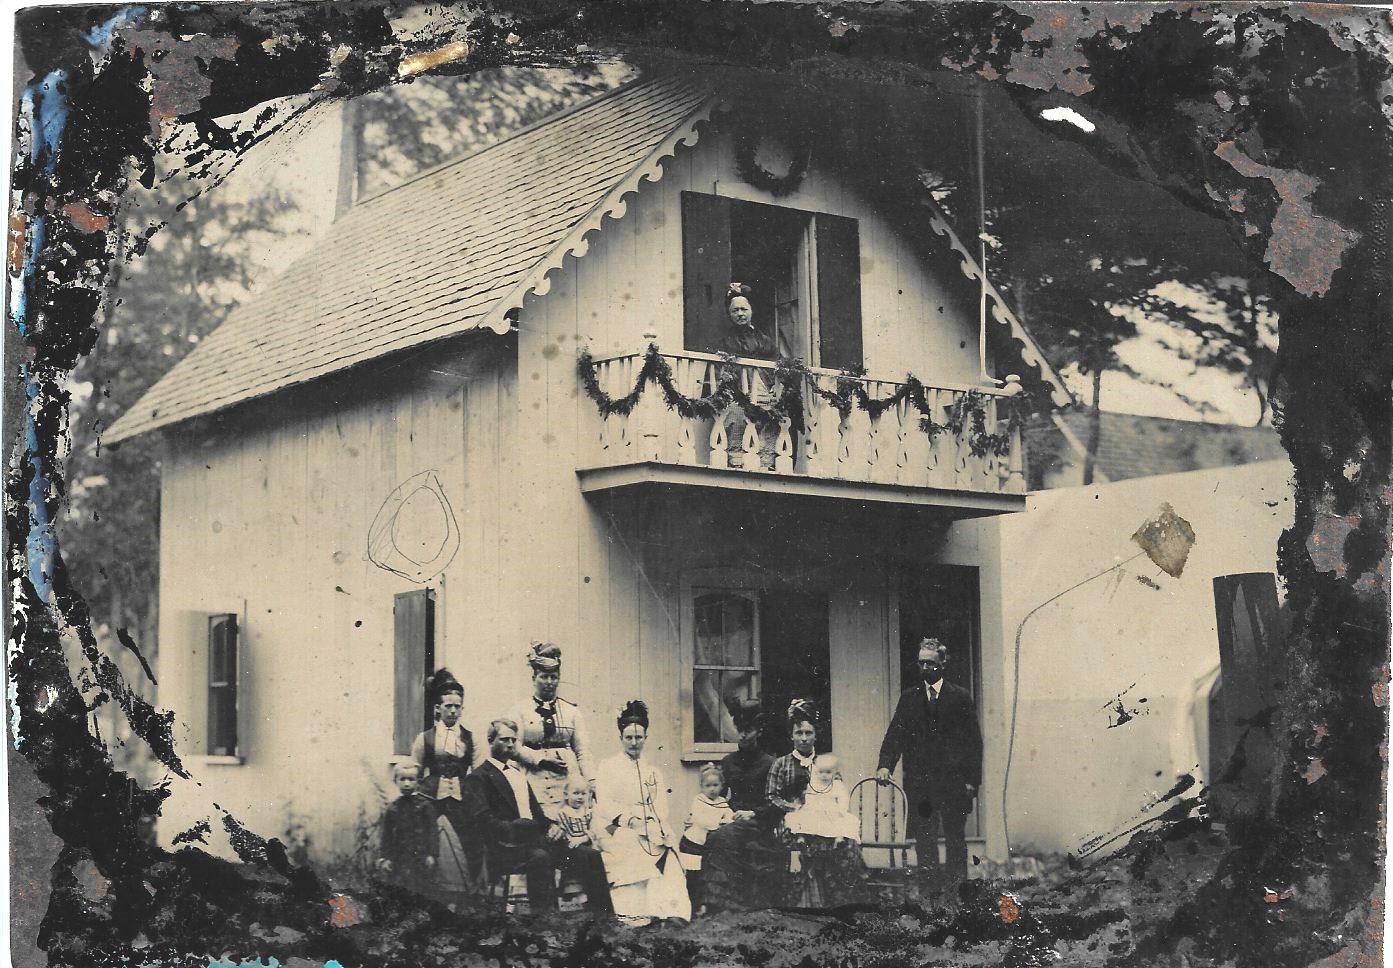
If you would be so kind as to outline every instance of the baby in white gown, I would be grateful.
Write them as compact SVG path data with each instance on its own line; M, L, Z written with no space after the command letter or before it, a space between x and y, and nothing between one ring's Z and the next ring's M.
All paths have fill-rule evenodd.
M810 779L803 796L802 804L795 810L786 815L785 822L788 832L824 837L835 840L846 839L860 843L860 824L858 819L849 812L847 788L839 776L837 758L830 754L823 754L816 757L812 766Z

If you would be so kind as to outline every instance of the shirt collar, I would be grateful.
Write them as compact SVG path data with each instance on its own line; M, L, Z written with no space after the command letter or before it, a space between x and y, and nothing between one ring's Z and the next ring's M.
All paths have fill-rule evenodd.
M810 769L816 757L816 752L809 756L804 756L796 750L791 751L796 761L806 768Z
M938 698L941 694L944 681L941 677L936 683L925 683L926 695L930 695L934 698Z
M510 762L499 761L491 756L486 759L491 763L501 772L509 770L511 766Z

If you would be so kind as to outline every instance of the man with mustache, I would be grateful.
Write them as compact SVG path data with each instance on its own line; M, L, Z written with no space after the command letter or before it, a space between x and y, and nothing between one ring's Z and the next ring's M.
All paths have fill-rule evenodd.
M983 745L974 700L968 691L944 680L943 674L949 658L946 646L936 638L922 639L917 660L921 680L903 692L881 746L876 777L881 784L888 783L897 763L904 758L904 787L908 801L907 831L915 841L920 870L938 872L938 832L941 827L945 845L944 872L953 886L967 878L965 823L981 782Z

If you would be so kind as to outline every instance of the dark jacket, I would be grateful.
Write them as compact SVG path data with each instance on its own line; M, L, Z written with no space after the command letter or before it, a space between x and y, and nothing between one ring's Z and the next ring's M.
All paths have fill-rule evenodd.
M438 846L437 815L435 805L430 800L418 792L401 796L386 807L382 818L380 855L393 865L388 879L412 888L423 889L431 873L426 858L434 856Z
M965 689L944 681L936 703L936 709L931 715L924 685L921 681L902 693L880 749L878 767L892 771L903 757L905 786L911 802L915 802L917 793L957 795L963 785L981 786L983 745L974 700Z
M486 759L482 764L464 778L461 785L463 811L467 819L468 838L471 843L484 845L491 852L541 844L551 822L544 814L529 784L528 797L534 820L520 818L512 788L502 772Z

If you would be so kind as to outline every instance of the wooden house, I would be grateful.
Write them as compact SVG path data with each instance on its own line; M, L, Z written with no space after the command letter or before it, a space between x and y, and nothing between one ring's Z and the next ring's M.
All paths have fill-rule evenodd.
M996 547L971 521L1025 508L1019 426L1006 413L1022 394L1047 407L1068 400L1057 378L945 218L927 201L891 205L867 187L874 178L824 164L818 152L751 128L690 81L642 79L352 207L322 241L175 366L108 432L108 441L159 431L166 441L161 504L161 703L177 711L202 794L268 835L298 825L318 857L346 852L359 811L376 812L374 789L428 718L421 677L445 664L466 684L466 720L477 729L530 694L525 647L540 638L565 648L562 694L581 705L601 755L619 751L613 713L626 698L643 697L655 712L649 747L672 780L677 811L696 790L696 766L735 748L722 696L758 694L776 712L794 695L812 695L829 714L822 745L835 747L849 783L874 772L876 752L918 637L937 633L953 647L951 675L977 691L988 745L986 790L974 830L981 851L999 856L991 793L1006 715ZM753 287L756 321L799 366L721 355L726 291L733 280ZM767 420L747 426L741 404L714 419L700 403L721 389L764 406ZM628 413L600 411L652 375ZM171 830L199 818L197 805L172 809ZM690 405L669 408L662 383Z

